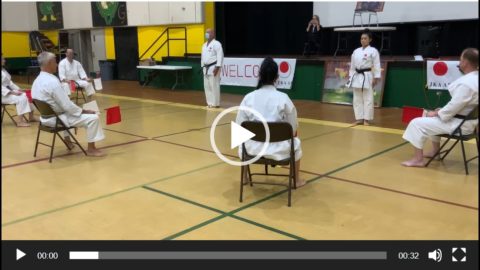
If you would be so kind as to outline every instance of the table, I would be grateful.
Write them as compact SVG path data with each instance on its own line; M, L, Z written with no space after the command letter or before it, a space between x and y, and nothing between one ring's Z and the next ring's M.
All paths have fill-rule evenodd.
M181 80L181 84L185 82L184 77L184 75L182 71L193 70L192 66L183 66L163 65L155 65L151 66L137 66L137 69L142 69L149 70L153 71L149 73L143 85L144 86L150 83L154 78L159 76L161 70L162 71L175 71L175 82L171 89L173 90L180 83L179 79Z
M350 32L362 32L366 29L368 29L372 32L380 32L381 34L381 42L380 53L382 53L382 51L387 50L391 53L390 48L390 35L387 36L383 33L389 33L396 30L396 27L386 26L376 26L372 27L348 27L334 28L334 32L338 33L336 50L334 54L334 58L337 55L338 51L345 51L347 47L347 38L345 37L342 38L342 34L344 34ZM345 48L340 48L340 45L341 41L345 41ZM387 47L386 45L384 49L384 43L387 42Z

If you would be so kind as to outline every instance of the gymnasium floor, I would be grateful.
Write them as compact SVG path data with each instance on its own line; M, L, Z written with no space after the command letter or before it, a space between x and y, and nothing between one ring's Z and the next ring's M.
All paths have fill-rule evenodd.
M57 145L53 162L48 162L49 148L40 146L37 158L32 158L37 127L16 128L6 116L2 125L2 239L102 240L107 239L187 239L292 240L296 239L323 240L445 239L478 240L478 159L470 163L470 176L465 175L459 147L443 162L433 162L429 168L404 168L399 163L410 157L413 148L401 139L402 129L387 127L350 127L347 121L330 121L301 117L299 131L304 155L301 162L301 177L308 180L308 184L292 193L292 207L287 207L287 194L282 187L256 185L245 189L244 203L239 202L240 169L222 162L212 151L209 139L210 125L221 110L207 110L202 106L176 102L168 98L145 99L142 93L155 90L132 89L130 97L114 95L105 81L105 91L96 97L101 108L119 104L122 112L122 123L104 127L107 138L98 144L109 154L103 158L84 157L76 148L70 155L60 141ZM222 153L236 156L236 150L229 150L230 128L228 124L236 116L228 115L217 128L216 139ZM472 155L477 152L474 143L467 143L467 153ZM298 106L300 117L317 110L301 111L308 106ZM85 134L82 128L76 137L85 145ZM168 95L188 98L188 93L179 91ZM51 134L41 134L41 141L50 142ZM241 100L240 96L225 107L233 106ZM274 168L274 172L285 173L286 168ZM286 179L270 177L274 182ZM252 167L259 171L263 167Z

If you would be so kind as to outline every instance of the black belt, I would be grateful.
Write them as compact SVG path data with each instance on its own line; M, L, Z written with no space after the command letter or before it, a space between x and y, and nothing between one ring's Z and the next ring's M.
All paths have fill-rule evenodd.
M206 68L205 73L206 76L208 72L208 71L211 66L216 65L217 61L215 61L209 64L206 64L200 68L202 68L201 72L203 69L204 68Z
M371 68L365 68L361 69L355 68L355 73L352 77L351 81L353 84L353 80L355 76L355 75L360 74L364 75L363 76L362 87L362 92L364 88L365 79L365 77L364 73L366 72L370 72L371 70Z

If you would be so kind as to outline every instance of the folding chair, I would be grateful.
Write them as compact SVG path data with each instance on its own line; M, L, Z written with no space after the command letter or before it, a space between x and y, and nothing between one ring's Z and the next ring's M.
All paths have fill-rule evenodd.
M13 115L8 111L7 106L13 105L11 106L17 106L14 104L6 104L2 103L1 121L2 125L3 123L4 114L6 113L14 124L17 125L17 123L14 118L14 117L18 115ZM28 122L28 119L23 115L22 117Z
M246 169L248 176L248 181L250 185L257 184L275 185L286 186L288 189L288 206L291 207L291 199L292 181L294 189L296 189L295 168L294 138L292 128L290 124L285 122L268 122L270 133L270 143L288 140L290 141L290 157L279 161L262 157L252 164L264 164L265 168L265 173L251 173L249 164L241 167L240 190L240 202L243 202L243 178L244 172ZM250 140L261 142L266 142L266 135L262 122L252 121L246 121L241 124L242 127L257 135ZM255 175L289 176L288 184L261 182L254 182L251 177ZM289 174L268 174L268 165L272 166L281 165L289 165ZM242 154L241 161L247 161L252 159L255 157L248 154L245 147L245 143L242 143Z
M78 106L79 104L78 102L80 98L79 92L80 94L81 92L82 98L84 101L84 103L86 103L86 99L84 91L85 91L84 89L80 87L78 83L74 81L70 81L70 87L72 84L72 82L75 86L76 87L71 87L71 92L72 91L76 93L75 100L75 102Z
M461 126L468 120L478 120L478 105L475 109L470 112L467 116L459 115L455 115L455 117L463 120L453 132L452 134L446 134L438 135L439 137L447 139L441 146L435 155L429 159L429 160L426 164L426 168L438 155L442 161L447 156L459 141L461 145L463 159L465 170L466 175L470 174L469 173L468 168L468 163L474 159L478 158L479 146L478 127L470 134L466 135L462 134ZM464 142L473 139L474 137L476 141L477 151L477 156L474 157L467 160L465 151ZM442 150L450 140L455 140L454 144L450 148L446 150Z
M65 130L74 141L73 143L79 146L83 153L87 155L86 151L84 149L70 131L73 127L69 127L65 125L65 124L47 103L39 100L33 99L34 104L40 113L42 118L46 119L47 118L51 118L55 116L56 122L54 127L45 126L40 122L39 124L34 154L33 156L36 157L38 146L40 144L51 148L49 162L52 163L53 152L55 144L55 140L57 135L67 147L70 151L71 149L59 133L60 132ZM52 142L52 145L45 144L39 141L40 131L43 131L54 134Z

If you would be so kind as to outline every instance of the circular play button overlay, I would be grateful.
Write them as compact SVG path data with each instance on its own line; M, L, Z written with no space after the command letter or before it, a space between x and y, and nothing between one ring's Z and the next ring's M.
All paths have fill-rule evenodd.
M245 166L253 163L260 159L264 155L267 148L269 144L270 138L270 133L269 128L267 122L263 116L257 111L251 108L242 106L235 106L224 110L216 117L212 124L210 132L210 142L213 149L218 157L225 162L231 165L238 166ZM265 131L265 136L266 140L262 147L260 152L254 158L247 161L237 161L231 160L226 157L221 153L216 144L215 139L215 131L218 124L222 117L233 111L247 111L256 116L257 119L260 119L264 127ZM230 124L231 130L231 149L238 147L241 147L242 143L246 142L255 136L255 134L244 128L232 121Z

